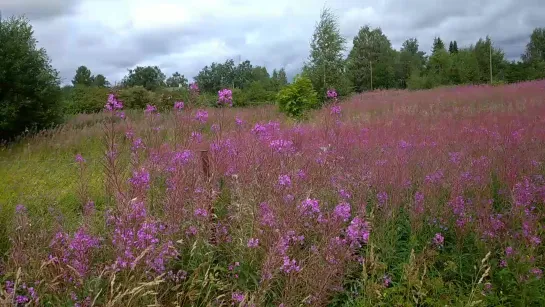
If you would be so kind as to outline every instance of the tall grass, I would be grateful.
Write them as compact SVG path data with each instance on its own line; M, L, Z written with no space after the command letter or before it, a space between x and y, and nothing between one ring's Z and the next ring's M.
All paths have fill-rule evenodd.
M545 126L545 81L493 87L485 86L450 88L418 92L393 91L375 92L352 97L331 110L328 106L311 114L308 122L294 123L270 107L247 109L209 108L206 121L201 110L182 109L159 115L151 108L146 112L128 112L123 120L112 112L79 116L54 131L47 131L1 152L0 161L0 196L3 224L1 247L6 254L1 266L0 303L45 305L78 304L82 306L201 305L282 306L368 306L380 304L388 306L491 305L538 306L544 304L543 257Z

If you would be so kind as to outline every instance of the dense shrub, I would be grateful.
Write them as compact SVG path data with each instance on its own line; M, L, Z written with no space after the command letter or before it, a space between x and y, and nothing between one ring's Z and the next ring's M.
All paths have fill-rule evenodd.
M65 92L65 112L70 114L87 113L93 113L98 112L104 108L104 102L107 98L108 94L110 90L104 87L86 86L82 85L77 85Z
M182 101L188 104L190 95L189 94L189 90L184 88L163 88L154 92L157 96L157 100L154 104L161 110L171 109L176 101Z
M314 108L318 105L318 100L316 91L313 88L311 80L305 77L296 77L295 81L281 90L277 96L277 100L280 111L283 112L292 117L300 117L308 110Z
M407 81L407 88L411 90L431 89L432 88L436 86L434 83L433 79L431 76L423 75L418 71L414 71L411 75Z
M119 99L123 102L125 108L132 109L141 109L145 108L147 104L154 105L159 101L159 97L156 93L149 91L142 86L135 86L133 87L126 88L119 90L118 95Z
M60 117L60 92L58 72L51 67L49 58L43 48L37 49L32 27L25 18L11 18L0 23L0 140L10 140L28 130L39 130L57 122Z
M241 106L263 104L268 103L274 101L275 99L276 92L266 89L262 82L255 81L251 83L250 82L249 86L239 93L237 96L235 92L234 93L235 106Z

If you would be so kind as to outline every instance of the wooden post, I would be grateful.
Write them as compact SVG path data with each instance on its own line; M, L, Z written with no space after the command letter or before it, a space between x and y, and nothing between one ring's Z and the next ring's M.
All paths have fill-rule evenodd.
M205 149L201 150L200 151L201 155L201 159L203 171L203 175L204 174L206 178L210 178L210 163L208 153L209 152Z

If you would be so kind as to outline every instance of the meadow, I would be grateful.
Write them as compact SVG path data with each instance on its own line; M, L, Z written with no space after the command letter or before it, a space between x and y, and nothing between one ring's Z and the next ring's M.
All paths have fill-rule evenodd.
M124 110L115 96L109 98L102 113L76 115L65 124L0 150L0 283L0 305L39 306L545 306L544 260L545 182L545 80L497 86L466 86L420 91L376 91L353 96L311 112L304 121L295 121L280 114L274 106L197 109L189 103L172 105L172 110L159 112L152 106L140 111Z

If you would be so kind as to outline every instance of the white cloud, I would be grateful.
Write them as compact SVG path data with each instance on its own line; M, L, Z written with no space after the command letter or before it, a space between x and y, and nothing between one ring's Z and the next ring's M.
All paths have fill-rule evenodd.
M7 0L2 1L3 14L27 14L35 29L36 37L45 48L65 81L69 82L78 66L86 64L95 74L102 73L112 81L120 80L129 68L139 65L158 65L167 74L177 71L191 78L203 67L214 61L219 62L240 56L256 65L265 65L270 69L284 67L293 75L307 58L310 40L321 10L326 4L338 15L341 31L351 47L353 37L362 25L380 26L397 49L408 37L418 37L422 51L429 51L434 36L439 35L446 41L457 40L460 45L473 43L480 37L490 35L496 44L502 47L511 59L521 54L534 27L541 26L545 10L541 0L485 0L481 1L461 0L380 0L330 0L326 2L311 0L283 0L269 1L247 0Z

